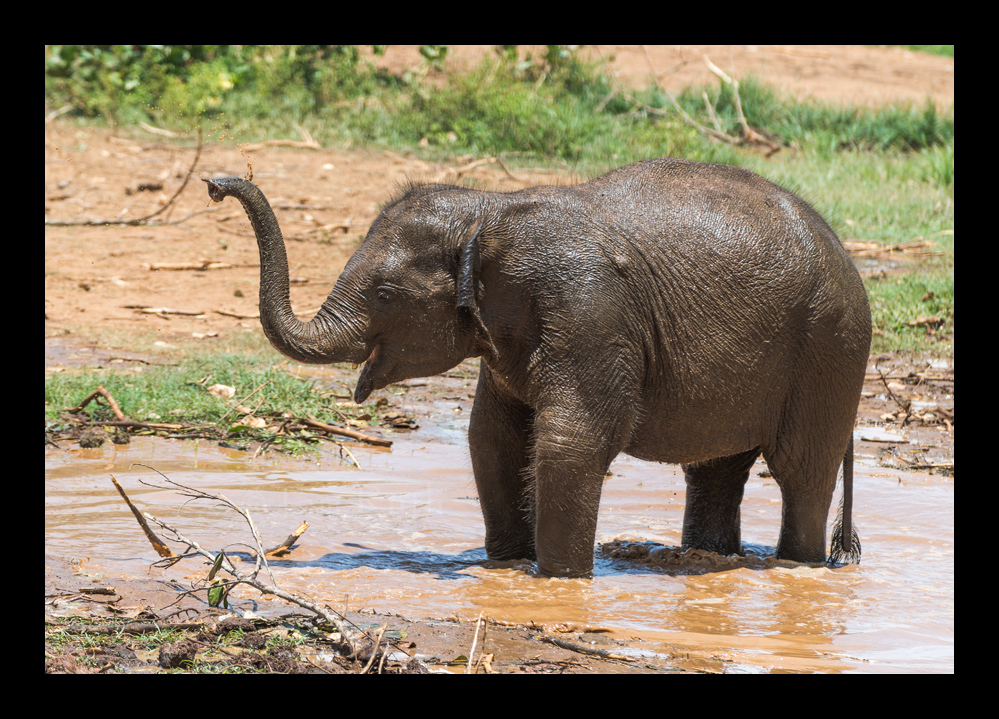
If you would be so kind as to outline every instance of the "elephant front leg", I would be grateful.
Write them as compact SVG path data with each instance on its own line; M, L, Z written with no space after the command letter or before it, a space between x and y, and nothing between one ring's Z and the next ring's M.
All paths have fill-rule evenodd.
M741 522L740 507L745 486L752 466L760 451L755 449L740 454L689 464L683 466L687 487L682 536L682 549L695 548L716 552L726 555L741 553Z
M528 467L528 444L533 423L533 412L525 405L504 395L497 387L487 366L482 363L469 428L469 441L473 470L486 531L485 544L489 558L497 560L520 559L535 559L534 535L535 527L532 480Z
M608 466L620 449L615 428L605 425L597 426L571 414L547 422L543 411L537 421L534 454L537 568L541 574L557 577L592 577L594 545L602 486Z

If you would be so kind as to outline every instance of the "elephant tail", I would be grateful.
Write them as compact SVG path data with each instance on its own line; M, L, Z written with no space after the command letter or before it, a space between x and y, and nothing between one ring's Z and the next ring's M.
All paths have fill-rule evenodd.
M834 563L859 563L861 556L861 544L859 534L852 521L853 490L853 438L851 434L846 450L843 463L843 492L836 519L833 528L830 553L830 561Z

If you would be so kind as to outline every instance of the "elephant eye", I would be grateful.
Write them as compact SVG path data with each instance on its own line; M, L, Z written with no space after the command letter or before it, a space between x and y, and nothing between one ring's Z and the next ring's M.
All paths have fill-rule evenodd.
M377 299L381 302L389 302L393 298L395 293L388 287L380 287L377 291Z

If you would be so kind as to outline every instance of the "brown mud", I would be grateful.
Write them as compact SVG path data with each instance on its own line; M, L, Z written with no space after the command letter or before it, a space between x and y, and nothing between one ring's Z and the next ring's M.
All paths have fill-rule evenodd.
M612 468L602 509L597 575L591 584L535 578L528 566L493 567L484 556L464 436L477 365L470 361L449 376L404 384L404 393L385 393L391 407L420 420L419 431L395 430L392 452L352 444L371 474L364 475L328 449L311 458L260 457L248 463L245 452L144 437L130 446L83 450L70 443L46 450L46 671L148 672L171 660L128 634L98 642L65 636L57 626L84 617L123 623L142 621L204 623L169 640L203 661L228 663L252 671L359 671L368 662L339 656L335 640L302 622L276 621L291 610L241 592L236 606L257 611L270 623L232 643L201 595L174 601L205 572L192 559L169 575L148 569L154 553L110 486L109 472L124 480L133 461L212 483L276 518L262 530L281 538L303 517L315 524L289 559L275 565L293 589L348 608L347 616L359 626L383 626L398 648L387 656L381 671L464 671L480 611L492 620L478 650L494 656L476 670L508 673L820 671L953 671L953 516L953 364L929 357L872 356L857 428L858 508L866 556L859 569L753 568L765 560L769 545L746 545L750 558L675 557L683 486L676 470L620 459ZM178 224L46 227L46 372L167 363L193 345L212 347L241 332L256 332L258 254L244 214L235 202L211 208L196 177L164 220ZM409 154L374 150L293 150L266 148L252 154L255 178L275 207L288 244L294 308L307 316L322 303L338 273L395 185L410 179L457 179L457 173ZM883 48L808 46L711 47L649 48L652 61L668 86L707 81L699 55L705 50L719 67L754 73L796 94L829 101L878 105L897 100L953 105L953 61ZM182 182L194 152L133 130L81 129L57 122L46 125L46 219L76 220L137 217L158 209ZM780 500L761 462L754 474L744 510L744 540L775 537ZM481 165L460 178L499 191L568 178L547 170L518 170L514 180L495 165ZM247 156L232 145L209 143L195 172L244 175ZM623 81L644 85L649 61L639 48L600 46ZM897 616L916 617L920 597L904 593L912 583L939 593L939 604L903 631L876 608L891 605ZM132 497L153 513L175 511L178 497L140 491ZM211 535L217 522L235 532L239 524L196 511L182 516ZM378 62L410 67L412 47L396 46ZM326 380L352 388L357 372L322 367ZM296 630L311 637L292 654L279 646ZM399 489L392 481L408 472L428 488ZM83 588L110 587L112 595L78 594ZM928 580L920 563L903 564L913 554L936 573ZM177 262L211 269L156 269ZM475 54L471 47L456 50L455 63ZM271 635L270 650L249 636ZM411 545L424 548L406 555L391 549ZM410 516L425 500L432 512ZM585 653L579 648L604 649L614 656Z

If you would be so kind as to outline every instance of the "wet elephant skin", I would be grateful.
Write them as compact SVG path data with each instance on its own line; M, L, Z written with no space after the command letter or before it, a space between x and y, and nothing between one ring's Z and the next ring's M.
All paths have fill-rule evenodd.
M496 193L440 184L410 186L384 208L314 319L302 323L290 310L287 257L278 223L261 190L241 178L206 179L213 200L232 196L243 204L254 228L261 256L260 320L273 346L293 359L311 363L364 362L354 396L359 402L392 382L444 372L468 357L483 358L469 430L472 463L486 529L486 550L492 559L532 558L541 573L553 576L590 576L601 488L607 468L617 453L683 465L687 486L682 545L730 554L741 552L740 503L751 465L762 454L781 490L783 510L777 557L806 562L826 560L825 528L839 467L844 466L844 509L833 536L832 557L859 559L859 544L851 524L852 432L870 345L871 317L863 283L831 227L804 200L748 171L724 165L658 158L624 167L580 185Z

